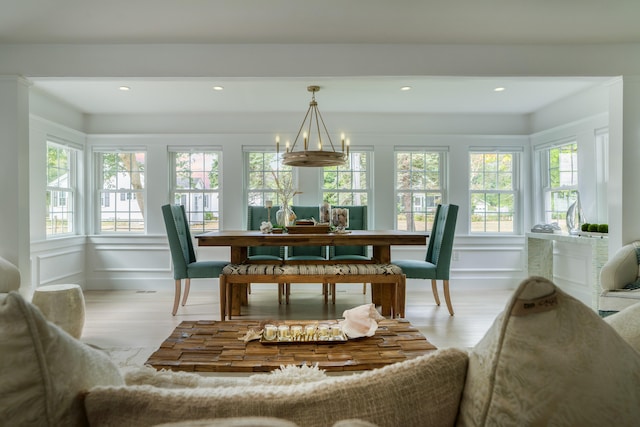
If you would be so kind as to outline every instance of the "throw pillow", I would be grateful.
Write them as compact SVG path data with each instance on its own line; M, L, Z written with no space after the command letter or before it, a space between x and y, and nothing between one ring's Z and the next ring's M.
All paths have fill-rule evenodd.
M605 322L612 326L627 342L639 352L640 352L640 303L637 303L605 318Z
M522 282L501 314L484 337L471 352L466 382L460 409L459 424L468 426L563 425L570 426L602 425L635 426L640 418L640 355L591 309L559 289L552 282L540 277L531 277Z
M86 418L80 394L95 385L122 385L123 380L117 368L106 356L75 339L55 325L47 321L37 308L23 299L19 293L11 292L0 304L0 387L0 420L3 425L86 426Z
M234 387L168 389L148 386L96 387L90 391L84 400L91 427L122 425L146 426L189 419L193 420L245 416L258 416L282 418L306 427L330 426L342 420L358 419L380 426L454 426L466 373L468 356L466 352L452 348L435 351L431 354L370 371L346 376L332 376L320 381L283 386L273 385L250 385Z

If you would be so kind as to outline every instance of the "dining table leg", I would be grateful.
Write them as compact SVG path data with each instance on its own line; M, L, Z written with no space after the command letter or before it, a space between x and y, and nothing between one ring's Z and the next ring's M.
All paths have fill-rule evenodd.
M372 303L376 306L381 306L382 314L384 316L391 316L392 312L391 308L394 300L393 284L371 283L372 297ZM391 248L389 243L385 245L373 245L373 258L376 263L385 264L391 262Z

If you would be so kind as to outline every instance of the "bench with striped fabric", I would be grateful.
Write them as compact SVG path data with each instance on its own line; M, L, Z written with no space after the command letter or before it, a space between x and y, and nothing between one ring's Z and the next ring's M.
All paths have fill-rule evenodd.
M401 269L393 264L356 263L352 264L249 264L230 264L224 267L220 276L220 303L221 319L231 318L231 302L233 285L255 283L278 283L278 299L280 304L283 293L288 304L289 288L290 283L319 283L326 284L332 287L332 302L335 303L335 283L373 283L391 286L391 317L404 317L406 278ZM325 304L329 294L325 292Z

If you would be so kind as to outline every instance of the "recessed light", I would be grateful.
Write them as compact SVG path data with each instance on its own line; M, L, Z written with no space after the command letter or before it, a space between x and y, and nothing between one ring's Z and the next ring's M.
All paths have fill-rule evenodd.
M121 91L130 91L131 89L130 87L126 86L120 86L119 89Z
M412 87L410 86L403 86L399 89L402 91L408 91L412 89Z
M503 87L498 87L494 88L495 93L496 92L500 92L505 91L505 88Z
M213 89L215 91L220 91L224 90L224 87L220 86L213 86L212 90Z

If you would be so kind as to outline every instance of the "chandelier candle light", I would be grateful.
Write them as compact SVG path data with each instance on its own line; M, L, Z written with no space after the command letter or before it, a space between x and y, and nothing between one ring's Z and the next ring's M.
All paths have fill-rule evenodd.
M314 94L320 90L320 86L308 86L307 90L312 93L312 99L304 119L294 141L293 145L289 146L289 140L286 144L286 150L282 157L284 165L293 166L308 167L343 166L349 154L349 140L345 140L344 134L341 135L342 152L336 151L323 119L318 109ZM313 130L317 131L318 137L317 150L309 150L309 141ZM331 146L331 150L324 150L322 131L324 131L327 140ZM296 145L302 132L303 140L303 150L295 151ZM276 136L276 150L278 157L279 155L280 136ZM305 125L307 130L303 132Z

